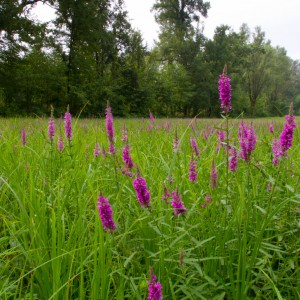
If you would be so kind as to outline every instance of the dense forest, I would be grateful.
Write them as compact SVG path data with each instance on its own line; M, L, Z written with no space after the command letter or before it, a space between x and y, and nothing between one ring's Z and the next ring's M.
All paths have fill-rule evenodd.
M282 115L286 113L290 102L294 102L295 113L300 114L300 61L289 58L284 48L272 46L260 26L251 31L245 23L237 33L226 25L221 25L215 29L214 37L210 40L204 36L201 26L211 5L203 0L156 0L152 11L160 28L159 38L155 45L150 49L143 40L141 33L133 29L124 6L124 0L0 0L0 116L28 116L48 114L52 105L57 116L65 112L69 104L71 113L83 116L102 116L108 100L116 116L139 116L148 115L150 111L157 116L180 117L202 116L211 117L219 115L219 104L217 82L225 64L231 78L232 92L233 115L238 115L242 112L249 116L265 116ZM54 8L56 17L53 21L46 23L39 22L33 18L32 10L39 1Z

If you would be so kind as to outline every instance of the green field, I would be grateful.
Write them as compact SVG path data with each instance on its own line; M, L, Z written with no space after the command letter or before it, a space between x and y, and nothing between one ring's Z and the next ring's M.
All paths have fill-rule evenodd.
M164 299L292 299L300 299L300 157L299 128L295 129L293 145L277 166L272 165L272 142L280 136L285 118L252 120L258 142L248 162L239 159L236 172L228 171L227 143L239 150L238 127L242 120L229 120L229 137L220 145L216 129L226 130L226 119L156 119L153 124L150 119L116 119L114 123L116 155L109 154L104 119L73 119L73 138L69 141L65 139L63 119L56 119L56 132L53 142L49 141L47 131L48 119L0 119L0 299L147 299L150 266L162 286ZM97 207L97 200L101 191L111 204L116 230L108 233L103 228ZM141 208L132 182L138 174L146 180L151 197L151 207ZM134 165L131 178L124 173L122 130L125 126L128 130L128 142ZM170 200L162 200L165 190L178 192L186 209L186 213L175 215ZM197 181L189 181L189 168L191 159L197 162ZM210 175L213 161L218 175L216 187L212 188ZM196 139L200 152L199 156L193 154L190 138ZM57 141L60 133L65 141L63 151L57 151ZM94 157L95 143L99 143L101 155ZM26 130L26 145L22 144L21 130ZM176 135L179 143L177 152L173 148ZM268 131L269 124L274 124L274 134Z

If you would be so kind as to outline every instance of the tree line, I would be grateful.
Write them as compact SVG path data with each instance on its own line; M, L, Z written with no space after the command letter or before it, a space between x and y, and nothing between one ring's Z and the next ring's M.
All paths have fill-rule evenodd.
M261 28L257 27L252 31L244 23L237 33L225 24L216 28L212 39L205 38L201 25L210 7L209 3L202 0L156 0L152 9L156 22L161 26L158 40L150 50L146 45L140 32L134 29L130 22L122 0L0 0L0 115L4 116L48 114L52 105L57 115L63 114L68 104L72 113L84 116L102 115L108 100L116 116L144 116L151 112L158 116L181 117L203 116L212 117L219 114L219 104L217 82L225 64L231 78L232 90L233 115L238 115L243 112L250 116L261 116L282 115L286 113L290 102L294 102L295 113L300 113L300 62L287 56L286 49L279 47L273 47ZM55 9L55 19L47 23L39 22L32 17L32 10L39 1Z

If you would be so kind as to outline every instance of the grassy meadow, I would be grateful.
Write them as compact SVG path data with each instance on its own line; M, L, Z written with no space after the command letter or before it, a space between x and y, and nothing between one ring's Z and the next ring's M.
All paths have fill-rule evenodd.
M0 119L0 299L63 299L147 299L150 266L161 284L164 299L236 299L300 299L300 157L299 128L295 129L293 146L276 167L272 163L272 142L280 136L285 118L252 120L257 139L257 143L249 161L239 158L236 172L228 170L227 138L220 144L216 130L226 130L226 119L114 119L116 154L108 153L108 142L104 119L72 119L73 139L65 139L64 119L57 119L54 140L49 142L47 129L49 121L45 119ZM112 209L116 230L111 232L103 230L97 204L100 193L108 199ZM138 176L145 178L151 197L151 207L141 208L132 181ZM127 131L129 145L134 167L129 172L125 172L122 151L124 145L124 126ZM229 144L239 150L238 127L242 120L229 120ZM171 202L173 190L179 193L186 209L185 213L175 215ZM189 180L189 167L192 160L196 161L197 177L196 182ZM200 154L194 154L190 141L191 137L196 139ZM211 172L214 163L217 176L215 187L212 183ZM60 134L63 138L64 150L58 151L57 145ZM95 143L99 143L100 155L94 156ZM26 145L22 138L22 130L26 131ZM178 148L174 150L174 140L177 136ZM268 131L271 123L274 127L274 133ZM167 190L171 195L165 200Z

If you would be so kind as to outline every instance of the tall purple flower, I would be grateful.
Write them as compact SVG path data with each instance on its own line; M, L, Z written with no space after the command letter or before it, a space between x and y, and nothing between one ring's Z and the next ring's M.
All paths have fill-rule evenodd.
M269 127L269 131L270 133L274 133L274 128L273 124L270 124Z
M155 119L150 111L149 117L152 123L154 124L155 123Z
M216 132L218 136L218 141L219 141L217 146L216 148L216 152L218 152L223 145L224 147L225 135L225 131L221 130L216 130Z
M60 135L58 139L58 142L57 147L59 152L63 152L62 151L64 148L64 143L62 137L62 135Z
M70 141L73 138L72 133L72 117L70 112L68 111L67 111L64 116L64 122L65 134L66 138Z
M280 146L282 150L284 153L289 149L292 147L293 138L294 130L296 127L296 125L294 121L295 120L295 116L291 115L287 115L285 118L287 122L284 124L284 128L280 136Z
M176 128L174 141L173 142L173 148L174 152L179 152L181 151L179 147L180 140L179 140L177 132L177 128Z
M226 72L226 67L225 65L223 72L224 73L219 76L219 82L218 80L219 88L218 86L219 92L219 98L221 102L221 109L223 109L225 113L229 112L232 108L231 103L231 90L230 79Z
M125 165L128 169L132 169L134 166L134 162L133 164L132 158L129 152L130 151L130 147L127 143L122 150L123 156L123 160L125 164Z
M110 108L109 103L106 108L106 129L107 135L109 142L109 151L111 154L115 154L114 137L114 131L113 120L113 116L111 110L111 106Z
M136 177L133 182L133 186L136 192L137 197L141 207L143 208L150 207L151 204L150 199L150 194L148 190L146 180L142 177Z
M279 163L280 158L284 155L283 154L282 150L280 146L280 141L278 140L274 140L272 147L273 157L273 158L272 162L274 166L278 165Z
M111 107L109 106L107 106L106 109L106 130L108 138L110 142L114 141L114 133L113 120L113 116L111 111Z
M100 154L100 150L99 145L96 141L94 151L94 157L98 157Z
M171 126L170 121L166 121L165 128L167 133L168 132L169 134L170 130L170 124Z
M162 286L160 282L157 282L157 278L153 273L153 271L151 267L150 269L150 281L148 281L148 295L147 299L150 300L161 300L163 299L162 290Z
M189 125L192 131L195 132L195 127L193 121L192 122L191 121Z
M22 133L22 144L24 147L27 143L26 138L26 131L24 130L23 129L21 135Z
M213 190L217 185L218 174L217 170L215 166L214 160L212 160L212 163L210 177L210 185Z
M207 140L209 136L209 132L205 129L203 131L203 137L206 141Z
M222 144L225 140L225 131L223 130L216 130L218 137L220 143Z
M121 140L125 143L127 142L128 138L128 130L124 124L124 126L122 130L122 136Z
M257 140L257 136L256 136L253 128L252 125L249 125L243 121L242 122L241 124L240 124L238 133L240 146L241 150L240 151L240 157L246 161L249 162L251 154L255 149L256 142Z
M115 154L116 152L115 145L113 144L109 144L108 149L111 154Z
M203 202L202 207L206 208L205 207L212 202L212 198L210 194L207 194L204 198L205 201Z
M167 201L171 195L170 194L166 186L164 184L163 197L162 195L162 200Z
M197 181L198 174L197 173L197 161L193 159L192 159L189 164L189 179L190 181L195 182Z
M55 134L55 123L53 118L52 115L49 119L48 128L48 135L50 142L52 142L54 138Z
M174 209L174 215L177 215L182 214L186 212L186 209L183 203L180 195L178 190L174 190L176 191L172 191L172 196L171 204Z
M102 193L100 193L100 197L98 199L98 206L99 216L101 220L103 227L105 231L111 232L116 230L116 226L113 220L113 211L109 203L108 199L103 197Z
M196 156L199 156L200 152L199 148L198 147L197 142L195 138L190 138L190 142L192 149Z
M293 107L292 103L290 107L290 111L289 115L285 116L286 122L284 125L283 131L280 135L279 139L274 141L273 144L272 149L273 155L273 159L272 161L275 166L279 164L280 157L287 156L287 152L292 146L294 131L296 127L295 121L295 117L293 114Z
M238 158L238 156L237 151L235 147L233 147L230 149L229 156L229 167L230 171L231 171L235 172L237 168Z

